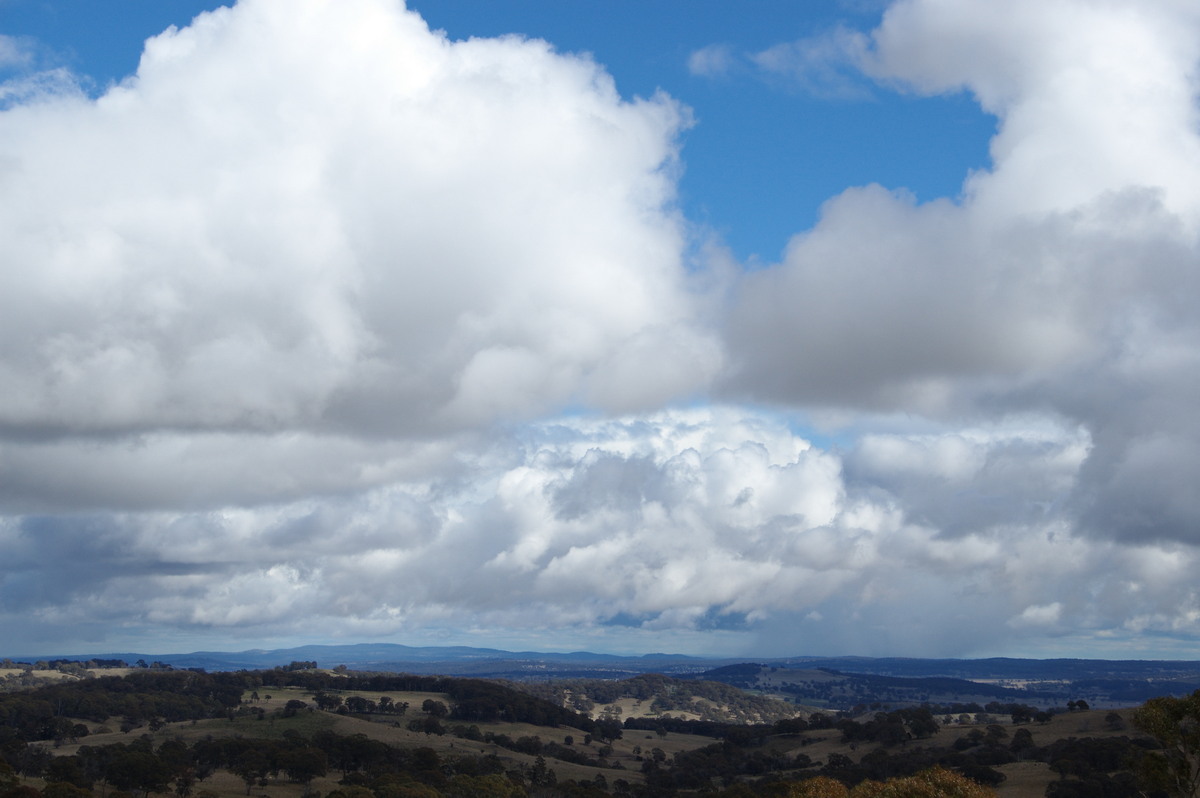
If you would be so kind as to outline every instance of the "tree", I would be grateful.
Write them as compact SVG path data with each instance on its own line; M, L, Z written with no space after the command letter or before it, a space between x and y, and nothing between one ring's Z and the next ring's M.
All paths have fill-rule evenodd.
M92 794L90 790L84 789L72 784L64 782L48 782L41 792L43 798L91 798Z
M327 771L327 758L325 753L321 750L312 746L304 746L291 749L283 754L281 763L286 774L293 781L307 786L314 778L325 775Z
M827 776L816 776L816 777L788 785L787 792L781 794L788 798L846 798L849 790L839 781Z
M1139 767L1139 776L1152 789L1166 790L1173 795L1194 798L1200 793L1200 689L1185 698L1163 697L1151 699L1133 713L1133 724L1140 730L1154 737L1162 746L1161 752L1144 757Z
M595 722L595 736L602 740L610 742L621 738L623 733L623 729L622 725L619 721L611 720L599 720Z
M152 752L129 748L122 750L118 750L106 770L107 781L118 790L129 792L142 792L145 796L150 793L167 791L171 776L170 772L166 765Z
M1026 728L1021 728L1016 731L1009 746L1009 750L1017 756L1018 760L1022 759L1024 754L1031 749L1036 747L1031 732Z
M410 721L407 726L408 730L428 735L433 734L440 736L445 734L445 728L437 718L432 716L428 716L424 718L416 718Z
M229 770L243 780L246 787L246 794L249 795L254 785L260 780L266 777L270 770L270 764L263 752L255 748L250 748L243 752L232 765Z
M314 695L314 701L320 709L332 711L343 705L343 696L323 692L319 692Z
M18 782L17 775L9 764L4 759L0 758L0 794L18 786Z
M533 766L529 770L529 779L531 784L535 786L552 786L556 783L557 779L555 772L549 769L543 756L538 755Z
M445 717L449 711L447 707L443 702L432 699L426 699L422 705L422 711L436 718Z
M448 783L443 793L451 798L523 798L526 794L524 790L503 775L490 774L481 776L455 775Z
M93 780L84 770L81 759L77 756L56 756L48 763L43 774L47 783L68 783L86 790L90 790L93 784Z
M290 699L285 705L283 712L283 717L293 717L299 712L308 708L308 705L303 701L296 699Z
M994 798L995 792L965 777L941 767L935 767L910 777L891 779L883 783L867 781L856 786L850 793L851 798Z

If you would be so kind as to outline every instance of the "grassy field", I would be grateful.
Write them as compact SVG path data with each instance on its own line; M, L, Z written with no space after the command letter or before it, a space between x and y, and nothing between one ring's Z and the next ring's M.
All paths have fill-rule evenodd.
M227 718L168 724L152 733L146 726L127 732L94 733L76 743L53 749L58 756L76 752L80 744L96 746L148 737L156 747L170 738L190 743L210 736L281 739L290 731L307 737L328 729L342 735L361 734L397 747L429 747L445 758L460 755L496 755L508 769L532 766L536 758L491 744L458 738L449 733L440 736L408 731L408 721L425 716L420 709L427 698L452 705L448 695L423 692L386 692L396 705L407 703L410 709L403 715L349 716L311 709L284 718L283 709L291 699L312 705L312 693L301 689L259 688L260 699L254 702L247 691L244 707L264 710ZM559 779L593 780L600 773L611 783L620 778L633 783L641 781L641 758L660 748L668 760L675 754L715 743L712 738L670 732L663 737L653 732L626 729L622 738L612 742L606 768L588 767L546 758ZM1007 733L1006 745L1018 728L1029 729L1036 746L1044 746L1064 738L1131 736L1129 729L1112 729L1105 710L1058 714L1049 723L1014 726L1005 719L998 723ZM878 746L867 744L851 746L841 741L841 732L831 729L770 738L767 746L790 755L804 754L818 763L837 753L857 761ZM1048 783L1059 777L1042 762L1018 762L998 767L1008 778L997 790L998 798L1042 798ZM597 759L603 743L584 744L585 731L568 727L552 728L514 723L477 723L481 733L504 734L513 739L534 735L543 741L564 744L570 736L575 750ZM995 719L983 718L984 723L946 724L933 737L886 750L901 755L907 746L945 748ZM223 798L247 794L244 782L229 773L218 773L195 788L212 791ZM302 787L281 777L264 788L255 787L251 794L283 798L300 798ZM650 703L624 699L619 704L622 717L639 716ZM333 772L313 782L313 788L324 794L336 788L340 773ZM357 695L378 702L383 693L345 692L341 696ZM1127 726L1132 710L1117 711ZM443 723L448 730L458 723L444 718Z
M1006 719L998 723L1007 733L1006 744L1018 728L1029 729L1035 746L1045 746L1062 739L1072 738L1136 736L1129 723L1133 709L1116 710L1125 725L1123 729L1111 729L1105 719L1111 710L1099 710L1058 714L1047 724L1030 723L1015 727ZM995 768L1006 775L1006 779L996 790L998 798L1043 798L1048 783L1059 778L1044 762L1015 762ZM824 730L804 735L817 741L807 745L787 746L785 750L792 755L803 753L817 761L824 761L833 753L845 755L856 761L877 748L873 745L851 747L841 741L841 734L835 730ZM946 724L930 739L909 742L906 746L947 748L974 730L986 727L987 723ZM903 753L903 747L887 749L892 753ZM774 745L784 744L785 738L781 738Z
M427 698L451 705L448 695L423 692L387 692L347 691L343 696L358 695L377 702L381 695L389 695L398 705L406 701L411 708L403 716L385 715L359 717L314 710L301 711L289 718L278 715L290 699L311 704L312 693L298 689L262 688L259 702L250 702L249 691L244 699L250 708L262 708L266 714L261 721L252 715L167 724L153 733L146 726L127 733L116 731L91 735L75 743L63 745L53 751L57 755L73 755L81 745L100 746L145 737L156 747L170 738L189 743L211 736L280 739L290 730L306 736L327 729L342 735L361 734L397 747L428 747L442 756L471 755L495 755L509 768L534 765L536 757L508 750L495 745L458 738L449 733L440 737L407 730L409 720L426 716L419 709ZM623 769L589 767L550 759L546 761L559 779L591 780L602 773L610 782L620 777L632 782L641 781L640 764L633 749L661 748L667 755L714 742L711 738L688 735L669 735L665 741L650 733L628 732L625 739L614 741L608 763ZM575 748L595 759L602 745L599 741L584 745L585 731L568 727L551 728L519 723L476 723L481 732L507 735L514 740L524 736L538 736L542 741L564 744L568 736L573 738ZM215 791L221 796L246 795L244 782L229 773L218 773L196 788ZM271 782L270 795L291 798L291 791L300 796L300 785L291 785L282 777ZM312 784L324 793L336 788L340 774L332 773ZM446 721L447 729L458 724ZM642 734L654 739L641 739Z

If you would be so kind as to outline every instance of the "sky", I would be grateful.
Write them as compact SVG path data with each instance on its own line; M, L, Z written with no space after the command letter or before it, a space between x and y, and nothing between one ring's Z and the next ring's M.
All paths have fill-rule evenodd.
M745 657L816 655L1200 659L1200 418L1200 7L1190 0L826 0L807 2L472 0L202 0L0 0L0 635L10 655L225 650L359 642Z

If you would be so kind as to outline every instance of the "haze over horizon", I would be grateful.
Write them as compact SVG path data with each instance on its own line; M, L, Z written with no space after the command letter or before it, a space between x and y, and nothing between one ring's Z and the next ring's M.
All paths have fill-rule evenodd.
M1200 6L1189 0L857 0L571 4L544 0L246 0L130 0L119 15L84 1L0 0L0 637L13 652L185 652L355 642L735 657L809 655L1200 659L1200 416Z

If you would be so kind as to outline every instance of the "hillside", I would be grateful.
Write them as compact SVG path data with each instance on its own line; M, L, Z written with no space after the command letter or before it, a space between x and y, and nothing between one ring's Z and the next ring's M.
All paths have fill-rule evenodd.
M1009 673L1007 677L899 676L888 673L848 672L826 667L797 668L771 664L745 663L724 666L685 677L720 682L746 690L784 697L803 705L836 710L849 710L859 706L880 705L896 706L1019 703L1042 709L1065 706L1070 700L1085 700L1095 708L1116 708L1132 706L1159 695L1186 695L1200 688L1200 672L1193 670L1194 663L1109 663L1097 661L1074 661L1052 664L1045 676L1037 676L1022 660L1020 665L1007 668L964 668L969 673ZM917 659L909 672L937 669ZM899 668L875 665L875 669L891 671ZM871 668L862 662L858 667Z
M688 680L655 674L649 674L622 680L557 680L552 682L516 685L521 689L539 697L595 718L607 717L619 720L630 718L672 718L738 724L771 724L778 720L796 717L802 710L794 704L774 698L750 693L719 681Z
M854 713L811 712L718 683L649 676L614 682L578 681L534 688L484 680L399 674L362 674L313 668L309 662L282 669L225 673L138 669L126 675L82 678L0 695L0 798L139 798L172 792L179 798L227 798L254 793L272 798L388 798L490 795L599 798L610 795L650 798L704 794L734 798L771 794L769 784L822 777L848 784L905 778L932 767L943 767L995 788L1001 798L1134 797L1135 777L1126 769L1156 745L1131 728L1131 710L1093 710L1080 701L1039 721L988 711L935 714L929 706L873 709ZM647 709L644 714L616 712L629 702ZM563 704L594 702L586 713ZM716 719L740 714L747 718L737 723Z

